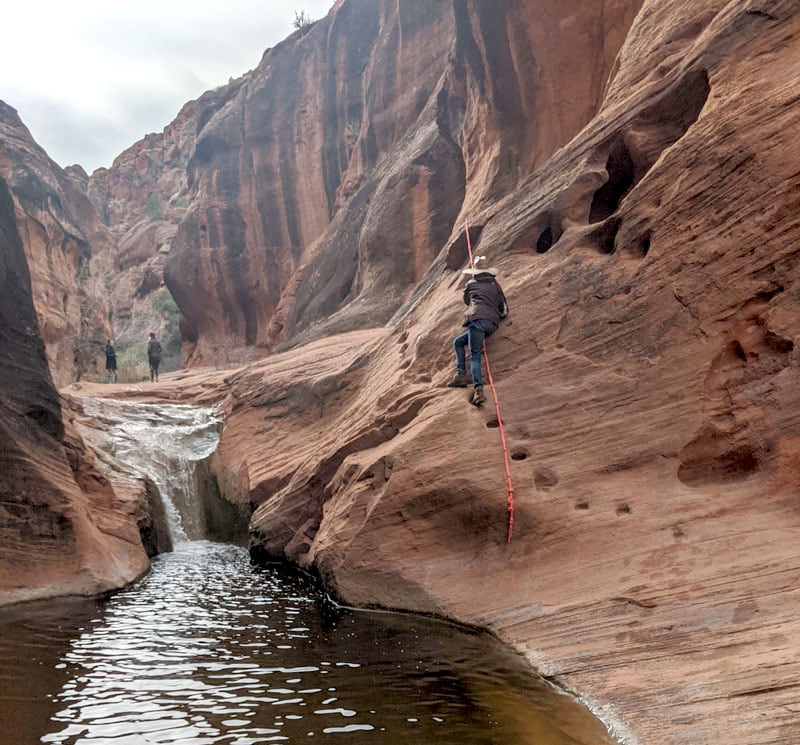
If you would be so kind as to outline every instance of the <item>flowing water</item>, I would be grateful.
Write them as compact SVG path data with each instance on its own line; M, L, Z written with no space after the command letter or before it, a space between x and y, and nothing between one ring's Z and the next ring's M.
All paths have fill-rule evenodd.
M193 522L191 480L180 475L191 468L173 468L174 459L190 464L212 451L218 429L212 413L173 408L156 410L140 404L125 404L122 409L102 407L91 415L105 418L112 431L106 444L107 458L126 458L132 470L142 467L173 504L175 551L155 558L150 574L134 586L104 599L64 599L0 610L0 740L1 744L118 745L169 743L189 745L322 742L344 745L604 745L613 742L601 724L582 706L531 673L524 660L490 636L435 620L397 614L355 611L337 606L306 576L279 565L257 566L243 548L181 538L203 530ZM117 416L134 417L136 425L113 424Z
M95 427L102 426L104 439L97 455L107 463L110 459L116 469L128 473L131 478L147 479L157 488L162 500L171 539L178 542L205 537L200 501L194 497L194 474L197 463L214 453L219 440L221 421L213 410L177 404L155 404L95 399L83 399L84 413L93 421Z

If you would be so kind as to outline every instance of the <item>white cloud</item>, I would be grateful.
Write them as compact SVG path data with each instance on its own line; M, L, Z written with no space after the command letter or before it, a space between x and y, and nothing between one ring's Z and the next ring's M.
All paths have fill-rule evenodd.
M117 0L27 0L3 10L4 39L0 47L0 98L15 108L39 144L62 166L78 162L90 172L97 167L110 165L114 157L148 133L160 131L175 117L183 104L257 66L264 51L290 34L295 12L304 10L316 20L326 15L334 0L213 0L141 0L124 3Z

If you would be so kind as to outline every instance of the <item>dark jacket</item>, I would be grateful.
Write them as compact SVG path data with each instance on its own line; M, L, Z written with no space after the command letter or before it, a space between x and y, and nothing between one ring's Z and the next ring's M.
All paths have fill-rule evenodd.
M114 347L108 343L105 348L106 364L106 369L116 370L117 368L116 352Z
M463 295L464 303L469 306L465 314L463 326L467 326L471 321L482 320L489 320L499 327L500 321L508 315L508 307L506 299L500 286L492 275L487 273L478 275L468 281Z
M147 350L148 358L154 361L160 361L161 357L162 349L160 342L156 338L151 338L148 342L147 346Z

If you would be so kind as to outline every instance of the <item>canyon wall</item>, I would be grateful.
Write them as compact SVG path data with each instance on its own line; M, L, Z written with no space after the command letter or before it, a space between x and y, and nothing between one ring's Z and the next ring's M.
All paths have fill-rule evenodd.
M110 333L108 276L110 272L103 266L104 258L112 256L116 249L116 244L83 191L80 179L86 177L81 169L73 169L71 176L55 164L34 140L14 109L0 100L0 176L6 183L14 203L15 218L29 268L33 295L41 337L44 342L51 373L56 385L64 385L84 376L92 377L98 373L102 362L102 350Z
M165 278L181 310L185 357L189 364L252 357L282 344L294 344L338 331L385 323L412 291L464 215L503 196L591 119L602 100L606 78L640 3L583 1L564 9L557 3L446 3L417 0L400 5L384 0L373 3L339 2L327 17L300 31L265 54L257 68L197 105L196 138L188 165L189 206L171 243ZM164 131L161 153L177 142L174 131ZM140 190L139 201L160 177L156 171ZM114 192L116 176L101 175L106 188ZM582 40L575 54L564 54L578 36Z
M142 175L137 206L162 184L163 222L171 231L165 277L182 310L189 363L282 350L232 372L185 372L155 387L105 387L116 396L222 404L227 417L214 468L225 496L257 507L251 524L253 551L315 568L343 601L441 614L492 629L543 671L579 693L628 743L796 743L800 727L799 505L800 411L800 173L795 132L800 121L800 18L795 0L647 0L642 3L483 2L363 4L340 0L330 15L266 53L258 68L184 114L171 133L135 145L118 164ZM453 370L451 338L460 331L464 217L470 217L473 246L496 264L513 312L488 344L515 486L513 540L508 544L507 485L495 411L468 405L467 392L443 387ZM93 199L131 238L144 209L113 198L116 187L86 186ZM157 165L177 128L186 138L172 169ZM14 413L25 453L40 427ZM141 244L145 264L158 249L155 232ZM15 484L5 490L25 505L36 504Z
M136 506L116 496L63 410L50 373L32 297L31 278L16 215L16 204L5 181L0 177L0 347L3 353L0 357L0 604L54 595L97 593L131 582L149 566L136 527Z
M130 354L145 364L144 343L150 330L156 330L164 348L167 368L180 364L180 338L177 307L164 284L164 271L179 225L189 206L187 165L195 144L198 121L207 107L216 105L223 92L211 90L195 101L188 102L163 132L150 134L117 156L111 168L98 169L85 181L84 189L118 245L108 261L112 277L111 313L116 322L115 335L124 348L139 345ZM174 365L168 358L175 356Z
M800 122L800 19L795 2L711 1L687 3L645 2L626 39L597 117L501 201L470 209L477 251L492 256L512 308L510 318L488 344L507 437L514 488L514 534L507 544L507 491L497 417L491 406L470 407L465 392L442 387L454 369L450 340L459 330L466 242L454 236L388 329L352 332L280 354L225 378L228 414L218 456L233 489L260 503L251 524L254 550L316 568L345 602L439 613L490 628L523 651L540 670L581 693L625 741L639 743L794 743L800 733L799 492L800 482L800 174L795 133Z

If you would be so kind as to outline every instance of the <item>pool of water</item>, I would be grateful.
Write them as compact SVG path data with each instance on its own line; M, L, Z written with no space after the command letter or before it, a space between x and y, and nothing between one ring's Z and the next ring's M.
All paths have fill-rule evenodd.
M187 542L154 560L152 572L140 583L105 600L63 600L0 610L0 742L80 745L165 743L250 745L257 743L307 743L439 745L601 745L615 742L583 706L531 674L523 659L488 635L467 630L440 621L399 614L352 611L333 605L307 577L277 567L254 566L245 549L205 542Z

